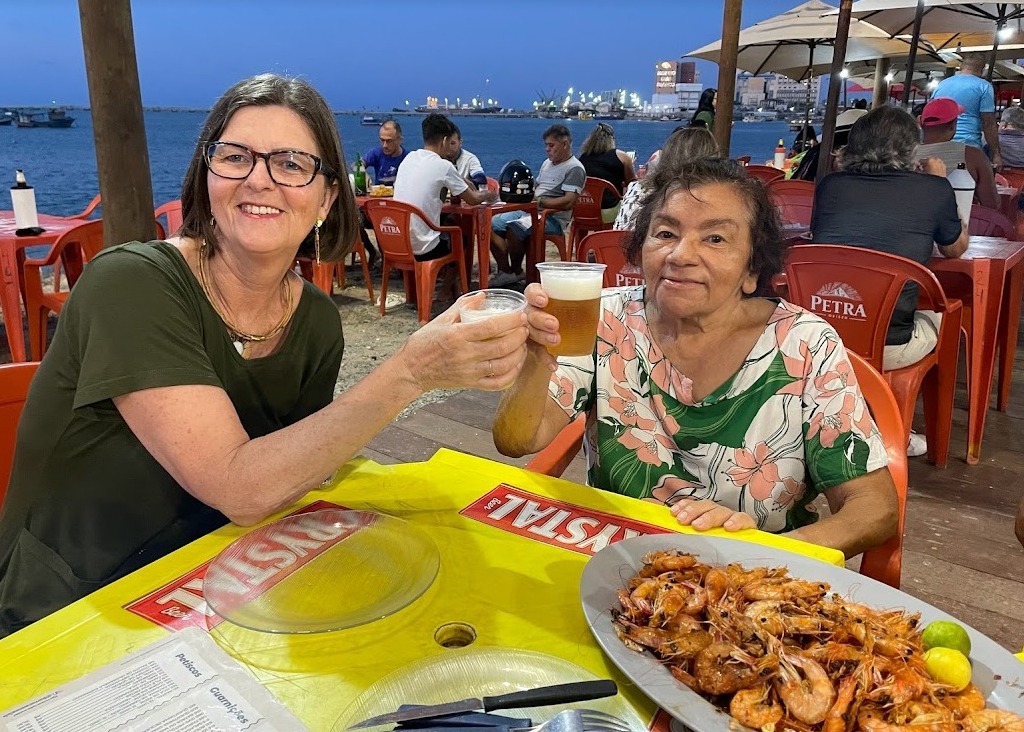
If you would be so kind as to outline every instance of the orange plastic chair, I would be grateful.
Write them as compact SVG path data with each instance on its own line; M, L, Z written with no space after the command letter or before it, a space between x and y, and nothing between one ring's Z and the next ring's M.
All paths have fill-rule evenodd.
M1012 168L1004 167L997 176L997 181L1000 176L1006 181L1006 185L1014 187L1019 191L1024 187L1024 169L1018 168Z
M573 210L572 231L573 229L572 251L575 251L580 242L588 234L595 231L604 231L611 228L612 223L605 223L602 218L602 209L601 205L605 191L612 194L621 201L621 192L617 190L613 184L604 179L588 176L585 181L584 189L579 196Z
M31 381L39 365L38 361L0 365L0 506L1 508L7 489L13 462L18 424Z
M814 197L814 183L810 181L798 180L786 180L780 178L767 183L766 187L776 206L783 222L804 225L810 228Z
M86 221L61 235L44 259L26 259L22 266L31 353L37 361L45 354L48 316L50 312L59 314L70 291L61 290L59 276L55 276L52 291L45 291L42 284L42 269L63 263L70 286L74 285L83 265L102 250L104 243L102 219ZM157 238L164 238L163 226L157 221L155 225Z
M311 282L319 289L329 296L333 294L335 280L344 289L347 285L345 262L322 262L318 264L313 260L305 257L299 257L296 261L299 266L303 277ZM375 302L372 278L366 252L361 240L357 239L351 249L350 254L354 263L355 257L359 257L370 304Z
M575 224L570 223L569 231L565 234L560 235L544 233L544 242L551 241L555 245L559 252L560 257L562 261L568 261L572 258L569 249L568 241L571 241L571 230ZM540 212L540 219L537 225L544 231L548 216L559 212L549 209L545 209ZM544 261L546 253L542 250L539 254L538 261Z
M418 305L418 317L421 325L429 321L437 275L444 266L454 263L458 268L463 293L469 291L466 265L463 256L462 230L456 226L435 226L418 207L404 202L382 199L370 199L364 205L364 211L371 220L382 255L382 284L380 298L380 314L384 316L390 270L394 268L403 271L407 299L414 297ZM449 233L451 241L451 253L433 260L419 261L414 258L410 242L410 224L414 215L433 231Z
M867 405L878 428L889 458L888 468L896 488L898 501L898 533L880 546L864 551L859 572L898 589L900 585L904 525L908 486L908 468L902 419L898 404L885 378L864 359L849 350L848 355ZM526 466L527 470L559 478L581 449L585 430L586 418L581 415L564 427L551 443L535 455Z
M771 166L761 165L756 164L752 165L748 164L745 168L748 176L759 180L766 185L772 181L785 178L785 172Z
M860 573L899 589L900 585L903 538L908 487L908 468L903 423L898 403L885 378L864 359L855 353L847 352L860 388L884 443L889 461L888 468L897 492L898 504L898 530L896 535L880 546L868 550L863 553L860 568Z
M821 316L835 328L847 349L861 355L885 377L897 399L904 424L904 446L909 438L918 393L923 391L929 460L939 467L945 467L948 457L962 312L962 302L947 298L934 273L910 259L855 246L810 244L789 248L786 271L789 300ZM917 282L920 291L918 307L941 313L942 319L935 350L916 363L898 370L884 371L882 364L886 334L900 292L907 282Z
M576 259L581 262L598 262L606 265L603 281L603 287L612 287L641 285L645 282L642 271L626 261L624 246L626 239L633 234L629 230L609 230L592 233L583 238L576 252Z
M164 229L167 234L172 236L177 233L183 222L181 200L175 200L163 204L156 209L154 214L157 221L162 217L166 219L166 225Z
M83 211L75 215L66 218L79 219L88 219L90 215L94 212L96 208L102 204L101 195L97 194L90 202Z
M1012 221L1001 212L978 204L972 204L970 221L968 226L969 234L973 236L982 236L1012 238L1015 233L1015 227Z

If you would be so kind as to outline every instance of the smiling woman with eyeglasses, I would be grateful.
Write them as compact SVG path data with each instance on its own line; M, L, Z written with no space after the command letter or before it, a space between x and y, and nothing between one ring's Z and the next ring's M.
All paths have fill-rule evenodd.
M304 81L265 74L237 83L216 102L204 125L182 187L183 228L172 240L114 246L94 258L76 283L61 314L54 340L38 371L23 413L11 479L0 519L0 636L10 633L230 521L249 526L290 505L354 455L403 408L426 391L437 387L498 390L512 383L525 358L525 315L510 314L475 323L460 324L454 307L411 336L401 350L332 402L344 345L338 310L329 298L293 272L296 255L332 262L342 259L357 235L358 220L335 120L323 98Z

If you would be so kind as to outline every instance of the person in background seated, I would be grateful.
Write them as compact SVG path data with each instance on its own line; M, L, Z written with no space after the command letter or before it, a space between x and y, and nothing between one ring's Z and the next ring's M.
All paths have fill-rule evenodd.
M655 172L640 180L633 181L628 186L613 226L614 230L631 230L644 197L676 177L681 166L698 159L708 157L720 157L720 149L713 135L707 129L700 127L677 127L667 140L659 156L659 164Z
M477 156L462 147L462 140L460 128L453 122L453 133L449 141L449 150L445 156L455 167L458 173L471 185L477 190L487 188L487 177Z
M470 187L466 179L458 173L451 161L446 158L450 150L450 143L456 127L447 116L432 112L421 121L424 148L408 153L398 172L394 187L394 200L408 203L420 209L434 225L440 225L442 206L448 192L473 204L488 202L495 198L486 188L479 190ZM436 259L451 253L451 243L447 234L433 230L414 216L410 224L410 241L415 258L422 261Z
M966 144L953 138L957 125L957 119L964 109L954 100L946 97L933 99L925 105L919 120L922 130L922 143L917 147L916 160L932 157L941 159L945 166L947 174L956 169L959 163L965 163L967 170L975 181L975 202L992 209L999 210L999 198L992 166L988 158L980 149Z
M839 114L836 118L833 141L833 154L829 168L830 173L834 168L836 154L847 144L849 132L855 122L867 113L866 109L856 106ZM814 145L801 156L798 164L787 172L787 179L815 181L817 177L818 162L822 146ZM862 99L856 103L865 102L866 108L866 102Z
M809 151L818 145L818 137L812 125L805 124L795 136L793 144L789 151L789 156L786 161L786 178L791 180L799 168L801 163Z
M409 153L402 144L403 140L401 126L396 120L387 120L380 125L379 132L379 145L368 151L364 157L364 162L367 169L373 168L374 172L372 179L376 184L385 185L394 185L400 165ZM368 186L371 181L368 175Z
M546 218L545 233L551 235L564 235L571 221L572 210L585 183L586 172L583 166L573 154L571 133L565 125L555 124L545 130L543 137L547 157L535 179L534 199L539 209L557 211ZM490 280L493 287L503 287L524 279L523 264L532 226L531 217L520 212L506 212L492 218L491 251L497 262L498 274Z
M296 255L338 262L354 240L358 221L334 115L321 95L305 81L268 74L240 81L213 104L185 176L181 197L183 222L179 238L109 247L92 259L68 296L54 338L36 374L22 414L9 487L0 518L0 636L7 635L230 522L248 527L288 508L347 461L410 402L433 388L503 389L511 383L525 358L526 316L501 315L478 323L460 323L455 307L411 335L401 348L356 385L334 398L344 345L338 309L328 296L292 272Z
M617 149L613 127L603 122L598 124L582 144L578 158L585 168L588 177L601 178L612 184L619 193L618 197L607 191L603 192L601 204L602 220L606 223L613 223L618 213L622 194L627 184L636 179L632 158L623 151Z
M959 116L954 139L983 150L983 138L988 147L987 155L997 168L1002 165L995 109L994 89L991 83L982 77L989 54L973 52L964 54L959 72L941 81L932 93L931 99L951 98L965 110Z
M858 387L841 340L829 323L804 310L769 296L772 278L782 269L785 253L778 215L764 186L733 160L703 158L681 166L676 177L655 190L641 210L625 248L627 261L642 268L646 286L606 289L601 297L596 349L590 356L553 358L545 348L560 341L558 320L542 310L549 298L537 283L526 287L530 333L527 361L514 384L503 394L492 429L496 448L505 455L520 456L545 448L573 418L587 419L586 451L590 486L667 505L680 523L701 531L718 527L733 530L755 527L841 550L849 557L884 542L897 531L897 500L883 444ZM833 515L820 519L810 504L824 493Z
M999 142L1003 165L1015 168L1024 168L1024 110L1020 105L1009 107L1004 111L999 128Z
M932 157L920 162L921 172L915 159L920 130L911 115L899 107L882 106L861 117L851 128L848 142L839 159L841 171L827 175L816 185L811 225L812 243L858 246L901 256L926 266L935 245L945 257L959 257L968 246L968 228L959 218L954 194L941 161ZM940 316L935 311L917 311L918 287L910 282L902 291L889 326L883 358L884 370L896 369L915 363L936 348ZM923 454L926 448L923 435L912 434L909 455ZM898 199L900 206L891 205Z
M689 124L693 127L702 127L713 133L714 129L717 97L717 90L713 88L709 88L703 90L699 99L697 108L692 116Z

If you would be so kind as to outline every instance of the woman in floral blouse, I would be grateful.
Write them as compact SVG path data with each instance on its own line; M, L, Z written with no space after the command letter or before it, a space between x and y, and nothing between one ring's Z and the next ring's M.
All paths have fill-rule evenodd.
M519 456L543 449L574 416L584 414L589 424L585 444L592 486L668 505L681 523L702 530L721 527L731 530L755 527L840 549L849 557L884 542L897 530L897 500L884 449L838 335L824 320L787 302L760 296L770 292L770 279L783 268L784 247L777 216L765 190L733 161L705 158L682 167L679 176L657 190L638 215L635 230L625 247L628 261L642 268L647 286L604 290L596 349L591 356L553 359L544 347L559 340L557 319L541 311L548 299L537 284L527 289L531 335L526 366L501 401L494 427L495 444L503 454ZM824 493L833 515L819 520L811 501Z

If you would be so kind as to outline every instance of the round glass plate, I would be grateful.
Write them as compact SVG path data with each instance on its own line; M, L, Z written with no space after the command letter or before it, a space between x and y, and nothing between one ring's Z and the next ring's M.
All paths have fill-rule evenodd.
M371 512L331 509L289 516L239 537L210 563L204 581L204 596L211 609L227 621L254 630L275 633L315 633L349 628L383 618L409 605L431 586L440 564L438 548L425 532L401 519Z
M548 654L511 648L466 648L445 651L440 655L418 661L388 675L371 685L346 708L333 727L333 732L340 732L365 719L395 711L403 704L436 704L530 689L554 684L594 680L599 678L589 671L569 661ZM620 694L612 697L572 704L498 711L498 715L528 718L535 724L546 721L565 708L597 709L620 718L636 731L647 730L644 720Z

